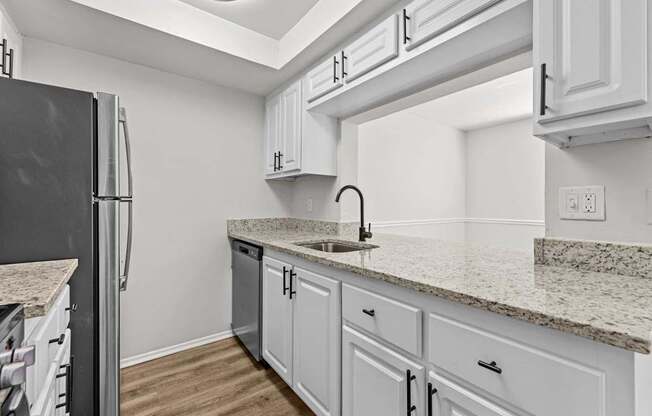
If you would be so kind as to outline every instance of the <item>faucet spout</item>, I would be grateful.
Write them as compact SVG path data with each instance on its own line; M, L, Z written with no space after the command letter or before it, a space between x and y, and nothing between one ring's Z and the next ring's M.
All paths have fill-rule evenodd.
M359 241L364 242L368 238L372 238L371 228L371 224L369 224L369 230L365 229L364 212L364 198L362 193L359 188L353 185L344 185L338 192L334 201L340 203L340 199L343 192L348 189L354 190L358 194L360 201L360 215L361 225L359 229Z

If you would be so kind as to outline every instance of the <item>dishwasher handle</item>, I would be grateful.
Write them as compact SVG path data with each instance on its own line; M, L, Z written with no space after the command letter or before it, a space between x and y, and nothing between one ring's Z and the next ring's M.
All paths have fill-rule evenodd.
M232 250L237 253L250 257L258 261L262 260L262 248L239 240L233 240L232 246Z

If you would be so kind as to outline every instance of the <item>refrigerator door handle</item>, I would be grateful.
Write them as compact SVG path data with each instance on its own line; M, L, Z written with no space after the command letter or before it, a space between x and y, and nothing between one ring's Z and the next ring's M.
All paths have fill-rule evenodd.
M123 107L119 107L119 123L122 125L124 134L125 142L125 147L127 167L128 183L128 196L133 198L133 176L132 167L131 146L127 118L126 109Z
M133 200L122 200L121 203L128 203L128 223L127 236L124 269L123 273L119 276L119 285L120 291L126 291L129 277L130 266L132 254L133 232L133 225L134 221L133 210Z

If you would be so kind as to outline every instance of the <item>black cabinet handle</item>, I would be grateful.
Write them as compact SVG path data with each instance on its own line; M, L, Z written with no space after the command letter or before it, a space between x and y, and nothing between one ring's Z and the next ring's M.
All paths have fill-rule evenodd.
M65 334L66 333L62 334L57 338L49 340L48 344L58 343L56 344L61 345L64 343L65 339Z
M275 173L278 169L277 161L278 159L278 154L276 151L274 154L274 171Z
M373 309L363 309L362 312L367 315L371 317L374 317L375 315L375 310Z
M289 298L292 299L293 295L296 295L296 291L293 290L293 278L297 277L296 276L296 274L292 268L290 271L289 294Z
M428 385L428 416L433 416L433 409L432 411L433 406L433 402L432 397L439 391L435 388L434 388L433 384L429 382Z
M2 55L2 75L6 75L10 78L13 78L14 50L10 49L8 53L7 51L8 47L7 40L4 38L0 44L2 49L1 53ZM9 57L9 63L7 63L7 57Z
M279 171L283 170L283 166L281 162L281 157L284 156L282 152L279 151L278 154L278 169Z
M289 288L286 285L286 275L288 270L287 269L284 265L282 270L283 274L283 296L285 296L286 295Z
M478 364L479 366L489 370L498 374L502 374L502 370L499 366L498 368L496 361L492 361L491 363L487 363L479 359Z
M337 60L337 56L334 56L333 59L333 83L337 83L339 81L339 77L337 75L337 66L339 63Z
M407 14L407 10L403 8L403 43L404 45L408 43L411 39L408 35L407 32L407 23L410 18Z
M409 416L416 410L416 406L412 404L411 391L411 387L412 381L416 380L416 376L412 375L411 370L407 369L406 372L407 395L407 416Z
M78 308L78 304L73 304L69 307L65 308L65 311L76 312L77 312Z
M541 64L540 77L541 75L540 84L540 116L545 116L548 108L546 104L546 95L547 79L549 78L547 74L547 67L546 63Z
M348 74L345 69L345 62L348 58L347 56L346 58L344 51L341 52L342 71L342 78L343 78L349 75Z
M65 412L68 413L70 412L71 395L72 364L65 365L61 365L59 369L65 369L65 373L56 375L56 379L66 377L66 393L58 395L60 398L65 397L64 403L59 404L54 407L58 408L65 407Z

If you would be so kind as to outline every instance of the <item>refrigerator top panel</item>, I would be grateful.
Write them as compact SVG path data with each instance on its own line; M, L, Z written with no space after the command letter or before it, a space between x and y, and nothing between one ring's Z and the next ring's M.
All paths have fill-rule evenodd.
M102 198L109 197L107 198L130 197L123 184L125 180L121 178L121 167L122 163L119 112L119 98L115 95L103 93L97 93L97 192L96 196Z

